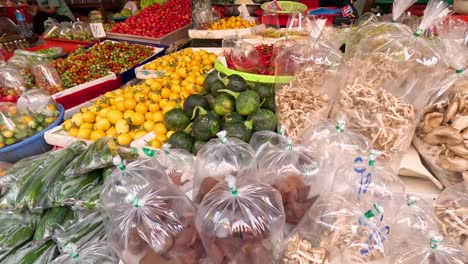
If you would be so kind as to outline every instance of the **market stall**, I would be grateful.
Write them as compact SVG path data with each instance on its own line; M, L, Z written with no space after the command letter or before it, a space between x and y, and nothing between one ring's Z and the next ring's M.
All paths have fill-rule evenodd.
M239 4L239 14L218 13L219 6L235 4L217 0L215 9L206 1L197 1L192 8L187 0L149 1L141 1L131 16L114 16L117 21L106 34L85 23L74 24L69 32L64 24L50 22L43 41L73 45L80 41L91 43L68 50L59 45L46 48L19 49L0 68L0 132L0 263L56 264L75 263L128 264L202 263L289 264L363 263L376 264L468 264L468 194L467 109L468 23L451 14L451 5L439 0L430 0L421 18L405 13L414 2L395 1L390 15L365 14L350 27L334 27L324 15L309 15L316 7L305 1L256 4L257 12ZM220 47L189 47L178 49L190 40L216 40ZM271 17L286 16L285 27L272 26ZM270 16L253 17L259 10L265 11Z

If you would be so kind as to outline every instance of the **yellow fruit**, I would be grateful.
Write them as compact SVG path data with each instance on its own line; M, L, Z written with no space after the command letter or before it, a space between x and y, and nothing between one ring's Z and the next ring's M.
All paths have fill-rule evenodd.
M148 132L151 132L149 131L153 130L154 125L155 125L154 121L148 120L143 124L143 129Z
M76 127L71 127L67 132L69 136L73 137L77 137L77 136L79 129Z
M88 111L88 112L82 114L82 116L83 122L90 123L96 122L95 121L96 115L93 113Z
M117 138L118 134L115 128L116 127L113 127L109 128L106 132L106 136L110 136L116 138Z
M121 134L128 133L129 131L129 126L128 122L124 119L119 119L115 125L115 129L117 133L117 134Z
M93 129L94 125L91 123L84 123L80 126L80 130L83 129Z
M84 113L88 112L88 108L86 107L82 107L81 109L80 107L80 112L83 113Z
M154 103L158 103L160 102L162 98L160 94L161 93L156 93L154 92L149 94L149 99Z
M89 128L80 128L77 134L77 137L83 139L87 140L90 139L90 134L91 136L92 130Z
M135 108L137 104L137 103L132 97L131 99L127 99L124 103L125 104L125 108L128 110L132 110L135 109Z
M171 100L175 101L179 99L180 97L178 93L176 93L172 92L172 94L171 92L168 99Z
M142 102L147 100L148 98L147 94L140 92L139 92L134 95L134 99L138 102Z
M157 91L161 90L162 86L161 83L157 82L153 83L151 86L151 90L153 91Z
M64 129L67 131L72 127L73 127L73 125L71 119L67 119L69 120L65 120L63 124ZM29 123L29 121L25 121L25 123Z
M132 115L135 113L133 110L126 110L123 115L124 120L125 119L129 119L131 116Z
M149 132L145 131L140 130L140 131L135 132L133 139L135 140L144 136Z
M167 140L167 136L164 134L159 134L156 136L156 140L157 139L161 142L166 142Z
M108 119L110 123L115 124L120 120L123 118L123 113L117 110L113 109L112 109L108 111L106 115L107 121Z
M159 123L155 123L153 127L153 132L157 135L165 135L167 133L167 129L164 123L160 122Z
M171 92L172 91L168 88L163 88L161 91L161 97L165 99L169 98L169 96Z
M127 110L125 106L125 101L120 101L115 104L115 108L120 111L123 112L126 110Z
M203 85L205 80L206 79L202 76L197 76L195 79L195 83L198 85Z
M83 113L78 113L74 115L73 116L71 120L72 124L75 126L79 127L83 123L82 114Z
M134 96L133 93L129 92L125 92L123 95L126 101L129 99L130 99L134 100Z
M105 131L109 129L111 127L111 123L106 119L101 119L94 124L94 129L97 130Z
M144 114L145 120L148 121L152 121L153 117L153 113L152 112L148 112Z
M132 139L132 137L127 133L123 133L125 134L120 134L117 138L117 140L118 144L123 146L127 146L131 143Z
M9 130L5 130L4 132L3 130L3 136L7 138L9 138L13 137L14 134L13 131Z
M99 139L106 137L106 133L103 131L99 130L95 130L91 133L90 138L93 141L97 141Z
M148 107L149 112L152 112L153 113L160 110L160 108L158 104L150 104Z
M168 104L165 105L162 110L164 114L165 113L166 113L171 110L175 108L175 106L172 106L174 105L168 103Z
M154 112L153 115L152 121L156 123L159 122L163 122L164 120L164 113L161 111L156 111L158 112Z
M174 135L175 131L168 131L166 134L167 139L169 139L172 135L173 133Z
M143 125L143 124L145 121L144 115L140 113L137 112L133 114L130 118L132 125L138 126Z
M159 103L160 108L162 108L167 104L169 100L167 99L161 99L161 101Z
M110 108L103 108L105 109L101 109L98 114L100 116L98 117L105 118L106 118L107 113L109 109Z
M145 114L148 110L148 108L145 103L138 103L135 108L135 112L142 114Z
M154 138L151 142L151 147L156 148L161 148L162 144L159 140L155 138L155 140Z

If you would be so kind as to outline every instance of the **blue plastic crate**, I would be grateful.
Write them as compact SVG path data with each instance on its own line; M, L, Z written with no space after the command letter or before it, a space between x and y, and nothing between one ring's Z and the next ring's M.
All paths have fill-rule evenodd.
M47 144L44 138L44 133L49 130L61 124L64 119L64 115L65 111L62 105L59 104L59 109L60 113L56 120L46 128L40 132L22 141L6 147L0 149L0 160L5 162L14 163L22 159L32 156L41 154L51 150L52 146Z

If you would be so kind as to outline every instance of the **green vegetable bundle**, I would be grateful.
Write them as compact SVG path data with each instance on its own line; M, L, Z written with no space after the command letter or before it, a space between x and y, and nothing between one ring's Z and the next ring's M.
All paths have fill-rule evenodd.
M168 1L166 0L141 0L140 3L141 9L143 9L149 6L151 6L155 4L157 4L161 5L166 3Z
M34 230L36 225L40 218L36 215L30 214L27 210L19 212L12 212L0 211L0 222L2 223L0 226L0 262L4 259L6 255L16 248L20 246L32 238L34 234Z

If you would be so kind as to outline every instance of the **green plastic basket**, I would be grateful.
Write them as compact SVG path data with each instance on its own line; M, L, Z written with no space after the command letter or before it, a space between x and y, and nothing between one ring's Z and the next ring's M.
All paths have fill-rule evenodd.
M217 59L214 66L217 71L223 73L228 76L235 74L239 75L240 76L245 80L249 82L258 83L275 84L276 77L271 75L264 75L248 73L243 72L231 69L226 66L218 60ZM293 78L288 76L284 76L278 80L284 83L287 83Z
M280 6L282 10L281 11L277 11L275 10L276 13L281 14L290 14L296 12L305 12L307 9L307 5L301 3L289 1L277 1L278 5ZM263 4L262 3L261 7L263 11L271 11L273 10L266 9L266 6L270 4L272 2L267 2Z

